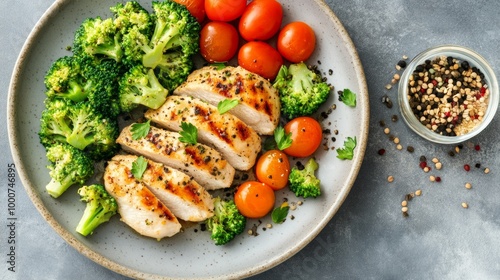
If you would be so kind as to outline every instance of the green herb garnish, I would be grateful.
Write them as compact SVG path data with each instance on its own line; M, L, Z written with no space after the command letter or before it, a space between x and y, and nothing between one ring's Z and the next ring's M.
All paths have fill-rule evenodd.
M274 138L277 145L277 147L279 150L283 150L291 146L292 142L291 135L291 133L286 134L286 133L283 127L279 126L275 129L274 134Z
M197 129L194 125L190 123L182 122L181 125L181 131L178 133L182 136L179 139L181 142L194 145L197 144L197 139L198 133Z
M224 63L212 63L211 66L213 66L217 69L215 70L220 70L226 67L226 64Z
M274 223L280 224L284 222L287 216L289 211L289 207L287 202L284 202L278 207L273 210L271 215Z
M143 158L145 157L140 156L132 163L132 167L131 171L134 177L139 180L141 179L147 167L148 163L147 159Z
M227 112L239 104L239 100L237 99L224 99L218 103L217 107L220 114L223 114Z
M146 137L148 135L150 128L150 120L147 121L143 123L136 123L132 124L131 129L132 137L135 141L136 140Z
M355 107L356 105L356 94L349 89L344 89L344 90L340 96L340 100L346 105L351 107Z
M344 141L344 147L342 148L338 148L337 151L337 158L344 160L352 160L354 152L354 150L356 146L356 137L352 138L353 137L347 137L347 140Z

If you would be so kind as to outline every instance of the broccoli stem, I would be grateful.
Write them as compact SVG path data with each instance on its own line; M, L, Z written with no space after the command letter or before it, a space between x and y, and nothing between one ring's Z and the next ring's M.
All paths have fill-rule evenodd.
M310 176L315 176L315 171L319 168L319 164L314 160L310 159L305 166L305 170L309 177Z
M83 150L89 145L93 142L92 127L88 123L89 120L87 119L85 114L79 114L73 122L74 127L71 134L67 138L67 142L78 149Z
M49 194L50 195L55 198L57 198L61 195L74 183L71 177L72 176L68 176L63 179L63 180L59 182L54 179L50 179L52 180L46 185L46 189Z
M145 67L151 68L155 68L159 64L160 64L163 58L163 55L166 51L174 46L175 37L179 34L179 29L161 22L157 22L151 41L154 48L151 48L144 46L142 48L145 53L143 57L142 62Z
M291 80L295 83L293 83L293 88L294 92L303 92L305 88L306 89L309 89L313 87L312 79L311 75L311 71L307 68L306 64L300 63L301 64L296 64L290 65L289 70L289 74L293 76L295 78Z
M109 44L105 44L99 45L95 47L91 47L90 53L104 55L114 59L116 62L120 62L122 58L123 54L123 51L121 47L120 38L118 34L114 36L114 42Z
M100 224L104 222L103 217L103 213L104 209L102 206L97 208L87 207L85 209L83 215L78 225L77 226L76 231L84 236L86 236L92 233L94 229L98 227Z

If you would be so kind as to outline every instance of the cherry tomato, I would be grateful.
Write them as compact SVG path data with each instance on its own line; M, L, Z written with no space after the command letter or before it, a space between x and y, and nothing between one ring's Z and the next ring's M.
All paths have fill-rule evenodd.
M244 39L248 41L259 40L264 41L269 39L275 35L280 29L282 21L283 13L281 4L275 0L253 0L246 8L241 17L239 24L239 32Z
M233 25L225 22L208 22L202 29L200 33L200 53L209 63L220 62L225 62L234 57L238 49L239 37L237 30Z
M281 55L286 59L291 62L296 63L300 62L305 61L310 57L313 52L315 48L316 43L316 39L315 34L313 30L310 26L303 22L293 22L284 26L280 32L278 36L277 43L277 48Z
M265 216L273 209L275 202L275 195L273 189L267 185L263 183L255 181L248 181L241 184L238 188L234 196L234 200L236 205L238 209L242 215L248 218L261 218Z
M205 0L205 8L206 14L208 18L214 21L224 21L226 22L234 20L241 16L246 7L247 1L245 0Z
M293 119L286 124L284 128L286 134L291 133L292 142L291 146L283 150L287 154L291 156L298 157L307 157L313 154L317 149L320 145L322 140L322 130L321 126L318 121L310 117L298 117Z
M275 78L279 70L283 63L283 59L277 50L267 43L259 41L254 41L244 44L240 49L238 55L238 64L242 67L249 71L257 74L263 77L271 80Z
M174 0L174 2L176 2L185 6L189 11L197 20L199 23L203 22L203 21L205 17L205 13L204 0Z
M288 181L288 177L290 172L290 164L287 156L284 152L277 150L270 150L263 154L258 160L255 169L256 176L259 181L268 185L274 190L278 190L283 188L287 185Z

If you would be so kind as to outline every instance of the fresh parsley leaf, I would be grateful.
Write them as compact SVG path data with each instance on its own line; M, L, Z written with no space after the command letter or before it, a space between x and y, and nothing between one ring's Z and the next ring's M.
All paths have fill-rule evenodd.
M216 70L220 70L226 67L226 64L224 63L213 63L210 65L216 67Z
M132 163L132 167L131 171L134 177L139 180L141 179L147 167L148 163L147 159L143 158L145 157L140 156Z
M356 94L349 89L344 89L344 90L340 96L340 100L346 105L351 107L355 107L356 105Z
M131 129L132 137L135 141L136 140L146 137L148 135L150 128L150 120L147 121L143 123L136 123L132 124Z
M352 138L353 137L346 137L348 138L344 141L344 145L343 148L338 148L337 151L337 158L344 160L352 160L354 152L354 150L356 146L356 137Z
M274 138L276 142L277 146L279 150L283 150L291 146L292 142L291 135L291 133L286 134L286 133L283 127L279 126L275 129L274 134Z
M289 207L287 202L284 202L278 207L273 210L271 215L274 223L280 224L284 222L287 216L289 211Z
M237 99L224 99L218 103L217 107L220 114L223 114L227 112L239 104L239 100Z
M197 128L192 124L190 123L182 122L181 124L181 128L182 130L178 133L182 136L179 139L181 142L194 145L197 144L197 140L198 134Z

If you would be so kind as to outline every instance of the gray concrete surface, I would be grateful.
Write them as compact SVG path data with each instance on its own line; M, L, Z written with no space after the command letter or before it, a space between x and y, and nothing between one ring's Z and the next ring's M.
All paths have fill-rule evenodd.
M371 108L370 139L360 174L349 196L337 214L315 240L286 262L252 279L500 279L500 124L497 116L482 134L465 143L463 149L453 157L447 153L455 147L428 143L409 130L400 117L397 122L390 121L393 115L401 116L396 106L389 110L380 100L385 93L396 103L396 89L386 90L385 86L396 72L395 65L404 55L412 57L428 47L448 43L470 47L484 56L498 74L500 70L500 1L444 1L364 0L342 1L326 1L348 30L357 48L364 67L369 88ZM6 120L0 123L1 136L0 147L4 154L0 171L2 181L0 233L0 279L128 279L94 263L78 253L58 236L41 217L21 188L17 193L18 211L16 265L16 272L8 271L8 226L6 218L6 191L8 166L11 162L6 131ZM35 1L0 1L0 38L0 69L1 107L6 108L7 91L11 73L18 54L31 29L53 1L39 0ZM420 155L439 158L444 168L425 174L418 166ZM414 153L397 150L379 124L382 119L391 130L391 134L399 137L404 147L411 145L416 149ZM409 205L409 218L402 217L400 204L405 195L422 189L422 195L413 199ZM429 175L442 177L441 183L430 182ZM468 173L464 171L463 164L469 164L473 167ZM382 148L387 151L382 157L377 151ZM469 181L473 187L469 191L464 186ZM461 202L468 202L469 209L462 208ZM482 170L488 166L492 172L484 174ZM387 178L392 174L394 182L388 183ZM472 147L477 144L481 146L478 152ZM475 163L480 163L482 168L476 168Z

